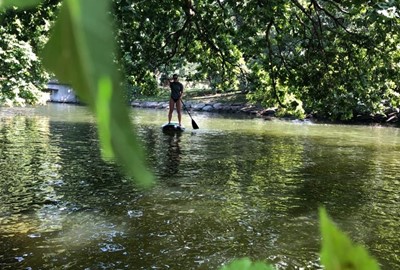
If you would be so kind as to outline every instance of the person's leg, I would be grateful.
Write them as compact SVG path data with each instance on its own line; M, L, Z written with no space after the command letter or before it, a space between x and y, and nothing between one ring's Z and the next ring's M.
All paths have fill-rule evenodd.
M179 125L182 126L181 121L181 116L182 104L180 98L176 103L178 117Z
M170 123L172 118L172 114L174 109L174 103L175 103L172 98L170 98L169 103L169 108L168 119L168 123Z

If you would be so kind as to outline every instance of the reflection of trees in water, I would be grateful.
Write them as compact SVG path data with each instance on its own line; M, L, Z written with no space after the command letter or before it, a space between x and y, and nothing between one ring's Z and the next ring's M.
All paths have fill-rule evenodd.
M50 172L52 168L53 163L57 161L58 150L50 145L49 127L49 123L48 119L32 119L24 117L15 117L10 119L2 119L0 126L0 155L1 159L0 166L4 167L1 171L3 176L9 173L8 177L15 178L14 181L27 180L34 182L37 180L41 180L44 178L38 176L41 174L47 175L42 171Z
M360 160L369 154L360 149L347 149L335 147L326 147L303 137L287 137L267 135L254 137L250 139L244 134L228 134L224 134L208 137L207 141L201 142L209 155L208 159L198 160L202 163L201 178L207 185L216 186L226 198L226 214L238 217L241 212L245 214L249 206L254 206L260 209L264 209L271 213L288 213L298 215L316 213L320 205L333 205L339 208L345 215L362 206L370 193L364 184L371 170L367 162Z
M318 208L318 206L323 205L336 211L345 216L350 215L354 210L363 206L368 199L369 191L367 187L369 181L371 169L369 160L369 154L367 150L359 147L342 147L335 145L308 143L305 147L305 156L303 164L297 171L297 175L303 179L302 183L296 190L295 196L301 199L299 206L304 211L311 211Z
M207 159L197 159L201 166L201 178L205 185L213 186L213 190L217 190L223 194L226 214L236 219L240 217L244 218L248 214L249 206L254 206L260 209L264 208L270 211L281 211L290 206L290 199L288 194L294 185L287 185L287 180L284 173L293 169L301 165L303 147L289 138L284 138L264 136L259 136L249 139L246 135L233 133L228 135L224 134L218 134L201 143L209 155Z
M371 156L368 150L362 147L342 147L326 145L323 141L313 140L303 137L287 137L266 135L249 138L243 134L217 134L205 137L199 144L204 148L201 153L208 158L196 158L201 170L197 178L205 188L209 187L206 194L210 197L210 211L219 211L216 220L223 220L228 224L240 224L235 230L240 231L242 236L262 234L263 244L252 238L252 244L263 246L268 245L281 247L287 244L285 250L292 250L298 243L305 244L299 238L307 238L311 249L318 244L318 231L317 216L318 206L327 205L329 210L334 210L334 218L339 215L350 220L352 224L351 231L357 228L358 239L362 242L370 238L372 228L357 226L362 224L359 217L368 214L369 210L364 208L371 196L371 191L368 187L373 180L371 173L376 170L372 166ZM379 235L389 239L389 234L393 237L394 231L392 224L388 224L389 233ZM387 246L393 249L395 245L391 242Z
M306 159L302 168L297 171L304 179L295 193L297 197L302 199L299 203L299 209L295 215L299 215L312 211L321 205L325 205L329 213L344 231L350 232L351 238L356 242L364 244L378 260L384 269L395 269L394 259L396 255L392 252L399 246L398 236L399 237L398 229L400 225L400 220L397 218L400 214L399 208L392 205L398 205L399 188L393 186L396 173L400 168L400 164L390 162L394 158L386 156L386 150L376 147L357 145L349 145L345 146L334 143L322 142L318 143L308 144L306 151Z
M267 228L264 233L271 230L271 235L278 232L281 240L288 243L295 243L298 236L309 237L317 235L317 212L319 206L325 205L335 221L339 222L346 231L351 231L353 239L379 250L379 257L390 257L391 251L398 245L396 228L400 225L396 218L400 212L393 204L398 200L398 181L395 176L400 167L393 157L384 159L384 150L361 145L340 145L336 142L303 137L261 136L249 139L246 135L234 133L210 136L200 143L209 155L207 159L197 159L201 166L201 180L204 186L212 186L208 191L215 192L215 208L220 207L218 215L228 222L238 222L242 224L250 224L254 229ZM297 230L297 235L285 230ZM381 249L385 247L387 254ZM386 239L384 244L380 239ZM393 257L386 260L392 261Z
M114 162L106 162L101 157L96 126L92 123L70 122L51 122L51 128L52 138L59 138L52 142L61 148L60 156L61 162L60 173L65 183L58 190L64 194L64 199L78 209L90 208L92 209L103 208L107 208L107 202L111 205L119 201L123 201L127 193L133 192L132 187L123 174ZM130 188L124 188L125 185Z
M54 187L60 179L59 168L58 164L59 160L59 149L51 144L50 135L49 119L45 118L35 118L20 116L16 116L11 118L2 118L0 124L0 199L1 203L0 210L0 223L3 224L1 231L16 232L24 232L37 225L35 211L46 205L53 205L60 199L55 191ZM26 218L30 222L25 222Z

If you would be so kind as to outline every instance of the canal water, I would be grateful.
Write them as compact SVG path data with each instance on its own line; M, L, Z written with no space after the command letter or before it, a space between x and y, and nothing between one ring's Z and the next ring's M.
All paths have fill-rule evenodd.
M119 172L115 165L102 161L99 154L97 133L94 119L85 107L59 104L51 104L40 108L0 109L0 269L216 269L235 258L246 257L267 262L279 269L322 269L319 260L320 237L318 225L318 207L324 206L337 225L356 242L365 246L385 270L400 269L400 129L365 126L322 125L293 121L268 121L236 115L227 115L192 113L200 129L192 131L189 117L184 114L184 123L187 129L183 134L170 136L162 133L160 127L165 121L167 112L160 110L132 109L132 118L147 154L146 163L157 179L157 186L147 191L138 190L133 181Z

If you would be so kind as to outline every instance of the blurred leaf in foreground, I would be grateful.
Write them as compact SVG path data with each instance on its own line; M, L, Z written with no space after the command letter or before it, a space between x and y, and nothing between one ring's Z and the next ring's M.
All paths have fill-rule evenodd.
M243 259L239 259L232 262L228 265L227 265L220 269L223 270L275 270L271 267L273 266L269 266L262 262L252 262L250 259L246 258L241 258Z
M378 263L368 253L365 248L359 245L354 245L348 237L335 226L328 216L325 209L321 208L319 211L320 219L320 226L322 237L321 261L326 270L376 270L380 269Z
M146 168L144 164L144 154L133 132L133 128L123 96L120 81L121 77L113 60L115 52L115 40L109 13L111 0L64 0L50 39L45 48L42 57L45 66L56 75L60 82L71 84L81 100L88 105L97 118L99 134L103 158L110 159L114 158L126 171L129 175L133 176L139 185L144 187L152 184L153 176Z

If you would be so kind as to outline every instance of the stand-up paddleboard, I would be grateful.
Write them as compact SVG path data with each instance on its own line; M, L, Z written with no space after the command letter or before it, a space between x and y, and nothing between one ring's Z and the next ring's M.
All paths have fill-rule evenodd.
M183 127L178 125L180 124L172 122L171 123L167 123L163 125L162 124L162 128L163 132L182 132L186 129Z

